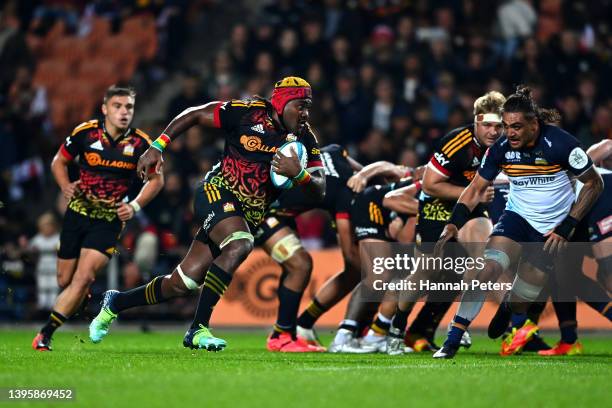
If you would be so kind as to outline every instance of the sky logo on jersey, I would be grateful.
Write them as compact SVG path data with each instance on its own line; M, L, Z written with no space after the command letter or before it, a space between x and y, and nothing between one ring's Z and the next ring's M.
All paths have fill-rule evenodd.
M548 176L544 177L529 177L525 179L519 180L511 180L513 184L514 185L518 186L541 185L548 184L555 181L556 176Z
M443 155L441 153L437 152L433 154L435 158L441 166L445 166L445 165L449 164L449 160L445 159Z

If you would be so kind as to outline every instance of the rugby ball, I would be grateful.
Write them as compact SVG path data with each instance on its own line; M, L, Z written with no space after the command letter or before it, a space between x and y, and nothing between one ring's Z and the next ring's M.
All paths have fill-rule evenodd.
M295 141L284 143L276 152L285 156L297 155L300 162L302 168L305 168L307 164L308 155L305 147L302 143ZM293 185L292 180L287 177L277 174L270 167L270 174L273 185L278 188L285 189L290 189ZM291 153L292 149L295 153Z

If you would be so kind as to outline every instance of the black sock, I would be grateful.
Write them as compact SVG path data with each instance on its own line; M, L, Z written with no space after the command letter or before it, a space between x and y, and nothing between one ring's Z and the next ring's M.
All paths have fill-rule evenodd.
M207 273L204 282L197 309L191 328L197 328L200 324L208 328L213 309L223 295L232 280L232 276L213 263Z
M533 302L529 307L527 311L527 318L536 324L537 324L542 313L546 305L546 302Z
M289 332L293 334L295 333L297 314L303 292L297 292L289 289L281 284L278 289L279 307L274 331L272 337L278 337L283 332ZM280 332L276 330L280 328Z
M403 311L396 307L396 311L392 321L392 327L398 330L401 335L405 332L407 324L407 320L411 310Z
M387 335L388 332L391 325L391 322L386 322L382 321L380 317L380 312L374 322L370 325L370 329L374 331L376 333L380 335Z
M576 305L576 302L553 302L553 306L558 319L561 335L561 339L563 342L573 344L577 339Z
M164 276L158 276L147 284L124 292L121 292L114 297L113 301L109 306L110 311L116 314L126 309L138 306L150 305L160 303L166 300L162 298L161 287Z
M343 329L348 330L354 333L357 333L358 329L358 324L356 321L348 319L344 319L341 323L338 329Z
M41 330L40 332L46 337L51 337L56 329L63 325L67 318L61 314L55 311L52 311L49 316L48 320Z
M571 322L565 322L560 326L561 336L561 341L565 343L574 344L577 340L577 321Z
M297 325L304 328L311 329L320 316L328 310L328 308L320 304L315 297L309 305L302 313L298 318Z

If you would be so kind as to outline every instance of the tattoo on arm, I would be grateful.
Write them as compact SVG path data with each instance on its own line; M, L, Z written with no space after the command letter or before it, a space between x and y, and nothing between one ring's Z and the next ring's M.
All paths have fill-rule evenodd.
M577 220L581 220L584 217L594 204L603 190L604 186L603 181L601 177L594 167L592 167L578 178L584 185L580 192L576 201L573 205L570 211L570 216Z

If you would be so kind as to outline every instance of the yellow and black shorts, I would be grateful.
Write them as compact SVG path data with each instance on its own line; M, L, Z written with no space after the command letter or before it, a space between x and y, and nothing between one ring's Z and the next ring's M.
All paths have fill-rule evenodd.
M196 190L194 200L194 212L195 218L201 227L197 233L195 239L207 245L212 243L208 235L214 226L224 219L235 216L245 218L244 212L240 202L232 192L228 190L207 182L199 183Z
M433 252L434 247L440 236L451 215L456 202L454 201L442 200L438 198L428 197L429 198L419 200L419 210L415 229L416 237L416 246L421 252L429 254ZM479 204L470 215L469 219L484 217L488 218L489 216L486 205Z
M388 189L377 188L380 186L371 186L355 196L352 202L350 210L350 217L353 227L355 237L358 242L365 239L374 239L386 241L393 241L388 236L387 231L392 218L390 216L391 212L382 205L383 199Z

